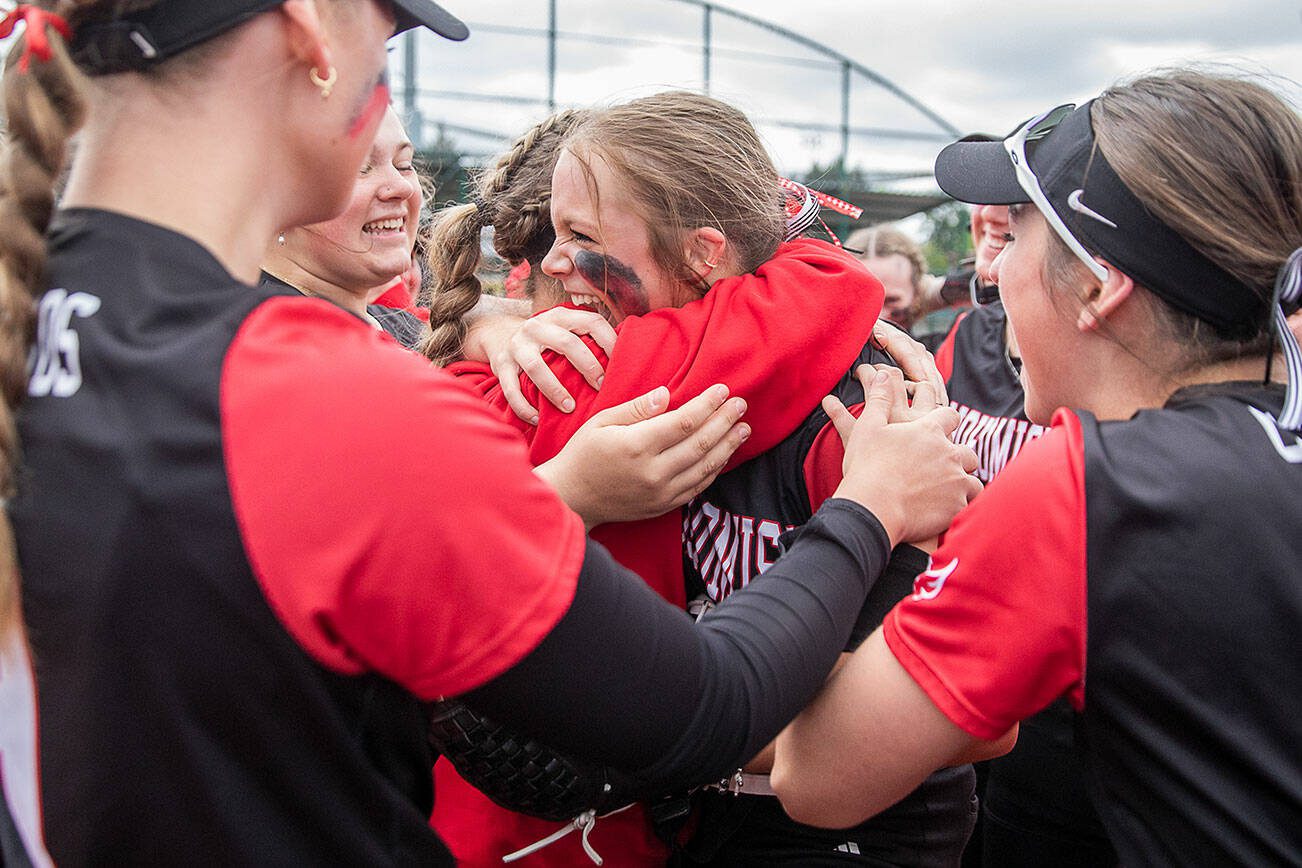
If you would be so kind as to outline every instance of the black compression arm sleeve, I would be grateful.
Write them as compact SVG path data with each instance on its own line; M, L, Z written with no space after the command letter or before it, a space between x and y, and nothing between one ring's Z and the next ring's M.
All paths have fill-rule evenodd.
M834 499L826 502L806 525L792 546L769 570L694 626L686 615L657 596L640 579L614 562L602 547L590 542L574 600L566 615L534 651L513 668L464 697L470 706L574 756L626 770L645 782L650 793L716 780L749 760L812 698L844 647L864 599L889 558L889 538L874 516L854 502Z

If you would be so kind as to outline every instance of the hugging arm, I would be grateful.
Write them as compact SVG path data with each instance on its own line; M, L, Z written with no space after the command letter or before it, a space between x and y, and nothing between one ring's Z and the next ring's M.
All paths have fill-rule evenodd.
M612 561L602 547L590 542L573 602L564 616L537 648L516 666L464 696L466 703L496 719L512 724L557 748L634 774L651 794L716 779L738 767L767 743L813 695L844 646L864 597L889 557L889 541L883 528L867 511L853 502L831 500L817 513L785 556L760 581L737 593L697 625Z

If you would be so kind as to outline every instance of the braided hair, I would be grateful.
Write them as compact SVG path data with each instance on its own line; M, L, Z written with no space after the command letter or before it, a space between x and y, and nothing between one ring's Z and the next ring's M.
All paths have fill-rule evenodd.
M29 29L16 39L5 59L3 93L7 129L0 151L0 265L0 495L6 502L15 492L15 469L20 457L15 411L27 390L27 360L34 339L37 294L43 287L47 255L45 235L55 206L55 190L67 158L70 139L82 124L85 115L84 78L71 59L62 34L53 26L28 19L27 27L42 27L51 52L48 60L30 56L30 42L35 35ZM11 527L7 512L0 516L0 633L8 632L18 621L18 569ZM78 17L99 3L71 0L46 0L29 5L56 14L75 27Z
M459 357L466 330L462 318L476 305L483 290L475 273L481 261L480 237L483 227L493 226L495 251L509 262L528 261L536 265L550 248L554 237L550 217L551 175L565 136L588 112L571 108L552 115L529 130L478 179L472 203L442 209L434 216L429 236L431 297L429 329L420 350L436 364L443 365Z

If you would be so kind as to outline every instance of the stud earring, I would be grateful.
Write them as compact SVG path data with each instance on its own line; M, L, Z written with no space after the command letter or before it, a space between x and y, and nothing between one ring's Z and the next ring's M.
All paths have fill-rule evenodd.
M285 235L282 233L277 236L277 244L280 246L284 246L286 243Z
M320 77L315 66L309 72L309 78L313 85L320 89L322 99L328 99L338 78L337 68L331 66L328 71L327 75L324 79Z

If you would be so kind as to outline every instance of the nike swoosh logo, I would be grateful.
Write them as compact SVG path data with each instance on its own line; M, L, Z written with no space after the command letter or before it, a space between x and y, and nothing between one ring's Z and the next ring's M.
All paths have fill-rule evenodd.
M1081 199L1084 193L1083 189L1077 188L1068 197L1067 202L1068 206L1073 210L1100 222L1114 229L1118 229L1117 224L1093 210L1083 203Z

